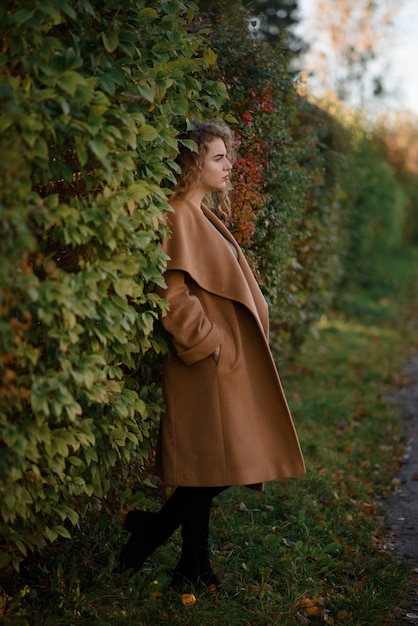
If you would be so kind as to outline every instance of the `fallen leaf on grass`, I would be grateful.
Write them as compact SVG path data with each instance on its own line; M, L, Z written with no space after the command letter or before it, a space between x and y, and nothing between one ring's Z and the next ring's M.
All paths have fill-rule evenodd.
M321 607L317 606L313 606L305 609L307 616L320 616L322 613L322 611Z
M370 514L374 515L376 511L376 506L374 503L370 503L365 502L361 503L360 504L360 509L366 514Z
M218 594L219 592L219 590L216 584L214 583L213 583L209 585L208 590L213 594Z
M197 600L194 594L182 594L181 600L183 605L186 606L190 606L195 604Z
M285 538L283 538L282 541L287 547L293 547L297 544L296 543Z
M319 605L323 606L325 602L324 598L322 597L315 597L317 596L310 598L302 598L298 603L299 606L306 608L310 608Z
M342 620L347 619L351 617L351 613L345 610L343 610L338 612L337 617L338 620Z
M303 613L306 617L311 617L322 616L324 611L324 607L325 601L323 597L315 597L309 598L303 598L297 602L298 606L302 609ZM298 616L302 614L299 612Z
M354 411L350 417L351 419L355 419L362 418L367 416L367 410L363 408L358 408L358 409Z

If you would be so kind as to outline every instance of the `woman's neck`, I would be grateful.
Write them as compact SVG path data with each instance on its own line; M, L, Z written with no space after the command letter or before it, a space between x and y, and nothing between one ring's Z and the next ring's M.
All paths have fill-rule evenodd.
M183 197L183 199L192 205L198 208L200 208L202 204L205 194L204 194L198 190L189 190Z

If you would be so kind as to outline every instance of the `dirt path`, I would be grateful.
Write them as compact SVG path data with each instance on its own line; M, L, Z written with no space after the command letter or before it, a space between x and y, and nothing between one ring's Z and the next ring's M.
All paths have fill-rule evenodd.
M393 532L393 548L401 556L408 558L418 574L418 350L413 355L403 371L405 378L403 387L385 396L390 400L402 405L406 435L407 439L402 468L398 475L399 487L396 492L387 501L390 514L389 522ZM409 604L399 617L398 626L418 624L418 589L416 589Z

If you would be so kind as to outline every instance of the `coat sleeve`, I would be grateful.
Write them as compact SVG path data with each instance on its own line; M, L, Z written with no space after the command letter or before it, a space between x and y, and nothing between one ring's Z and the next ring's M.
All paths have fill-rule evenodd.
M169 311L161 320L162 326L173 336L173 344L179 358L187 365L191 365L211 355L221 343L221 332L207 316L199 299L191 293L186 282L186 273L179 270L168 270L165 275L166 288L160 293L169 303Z

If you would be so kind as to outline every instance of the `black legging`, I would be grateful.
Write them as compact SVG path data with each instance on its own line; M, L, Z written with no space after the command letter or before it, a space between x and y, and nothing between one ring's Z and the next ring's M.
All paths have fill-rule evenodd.
M168 499L158 513L159 522L164 529L163 534L168 537L186 520L195 513L203 510L207 510L209 518L211 504L214 497L229 487L224 486L222 487L187 487L181 486L176 488L172 495Z

